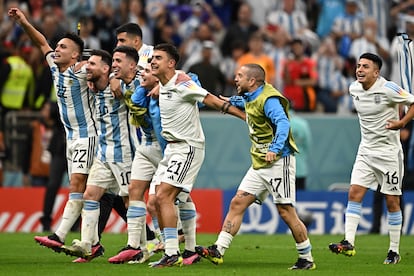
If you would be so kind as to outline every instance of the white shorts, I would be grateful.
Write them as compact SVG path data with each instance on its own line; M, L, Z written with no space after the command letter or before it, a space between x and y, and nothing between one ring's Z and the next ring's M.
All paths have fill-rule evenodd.
M67 140L67 150L66 152L68 168L68 172L69 178L72 173L88 174L93 162L94 158L96 154L98 137L94 136L95 137L81 138L73 140Z
M100 187L106 190L107 193L116 194L122 196L128 196L128 185L130 180L131 168L131 162L116 163L114 162L103 162L99 159L95 158L94 162L90 170L89 177L88 175L87 185L92 185Z
M131 179L137 180L150 181L153 177L157 169L158 165L162 158L162 152L161 148L158 143L159 142L153 141L151 145L146 145L142 144L137 147L132 165L131 172Z
M179 142L177 143L169 143L165 150L163 158L159 164L156 175L155 185L159 185L162 182L169 184L182 189L182 191L177 197L177 201L186 202L196 180L196 178L204 160L205 153L204 148L198 148L191 146L184 142Z
M255 196L257 201L256 202L260 204L265 200L269 193L272 195L275 204L290 204L294 205L296 196L295 184L296 164L296 160L294 155L290 155L277 160L270 168L256 169L250 168L242 180L237 190L239 190L247 192Z
M401 195L402 179L404 173L403 158L403 154L401 150L400 152L392 153L388 156L379 156L357 155L352 171L351 178L351 184L357 184L364 187L376 190L379 184L381 186L380 191L381 193L391 195Z

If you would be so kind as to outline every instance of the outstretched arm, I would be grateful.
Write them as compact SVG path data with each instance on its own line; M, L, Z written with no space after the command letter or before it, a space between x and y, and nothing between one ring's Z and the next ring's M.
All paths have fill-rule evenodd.
M49 52L54 50L49 46L49 45L46 39L43 34L38 31L27 19L21 10L20 10L16 8L11 8L8 12L8 16L14 19L23 29L28 35L33 43L38 47L40 48L43 54L47 54Z
M246 116L245 112L244 112L238 108L232 105L228 102L217 97L209 93L208 93L203 102L205 105L216 110L220 111L224 113L228 113L241 119L245 121L246 120Z

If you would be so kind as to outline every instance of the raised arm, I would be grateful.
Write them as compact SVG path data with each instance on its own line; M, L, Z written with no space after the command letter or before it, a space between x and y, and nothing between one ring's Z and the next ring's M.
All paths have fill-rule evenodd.
M43 54L45 54L53 50L48 43L44 35L37 30L27 19L23 13L22 11L17 8L11 8L8 12L8 16L14 19L23 29L28 35L33 43L38 47L40 48Z

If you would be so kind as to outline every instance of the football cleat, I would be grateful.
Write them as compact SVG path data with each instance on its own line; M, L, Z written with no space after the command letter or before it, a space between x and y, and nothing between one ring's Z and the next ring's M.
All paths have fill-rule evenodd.
M201 260L201 256L199 256L196 252L188 251L190 250L185 250L182 255L183 260L183 264L185 265L189 265L194 264L200 261Z
M74 239L71 246L67 246L63 245L61 248L63 252L67 255L74 256L89 260L90 259L92 258L92 250L84 247L84 245L80 240L76 239Z
M342 240L341 242L337 243L331 243L329 246L329 248L333 253L340 254L340 253L350 257L355 255L356 253L356 251L353 245L346 240Z
M48 236L35 236L34 239L37 243L41 245L51 249L58 253L59 253L63 250L61 248L64 244L56 234L55 233Z
M215 245L208 246L210 247L196 246L195 249L197 254L204 258L206 258L216 265L223 263L223 257L219 251L217 249L217 245L213 244Z
M99 243L95 244L97 245L92 246L92 253L89 259L82 258L80 257L72 261L72 262L77 263L83 263L91 261L93 259L104 255L104 251L105 251L104 247Z
M130 261L139 261L143 256L142 250L138 247L139 248L134 248L129 245L127 245L127 246L121 249L118 253L118 254L108 259L108 262L111 263L115 264L119 264Z
M316 265L312 262L302 258L298 258L297 262L291 267L290 266L289 270L311 270L316 269Z
M128 260L128 264L139 264L144 263L148 261L152 255L151 256L147 249L143 249L145 250L142 250L142 257L139 259L133 259L129 261Z
M401 258L399 254L391 250L390 249L387 255L387 257L384 261L383 264L398 264L400 262Z
M173 255L169 256L165 254L159 261L152 264L151 267L156 268L168 267L177 266L181 267L183 263L183 258L178 254Z

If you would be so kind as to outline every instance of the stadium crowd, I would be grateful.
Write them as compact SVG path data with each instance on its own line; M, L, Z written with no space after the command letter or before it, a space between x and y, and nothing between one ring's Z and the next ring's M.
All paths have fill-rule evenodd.
M414 1L356 0L319 0L307 1L299 0L239 1L187 0L90 0L79 1L51 0L37 1L1 0L0 5L0 33L2 44L0 48L2 63L7 63L7 57L14 55L21 56L30 67L28 92L20 105L12 106L2 97L3 110L24 108L39 109L43 101L52 97L50 92L51 80L45 67L43 56L19 27L5 15L10 7L17 6L21 8L36 27L41 30L52 47L65 31L76 31L79 27L79 33L85 43L85 48L112 51L116 43L115 28L127 22L138 23L143 31L143 43L154 45L164 42L171 42L179 48L182 59L178 67L186 71L193 70L198 74L202 85L217 94L229 96L235 94L233 83L235 69L238 64L254 61L266 69L267 81L281 91L292 103L294 111L341 113L353 113L353 107L347 95L348 84L352 81L355 61L363 52L378 53L385 60L384 76L399 83L395 65L395 35L399 32L410 32L413 27ZM7 73L0 76L0 85L7 81Z

